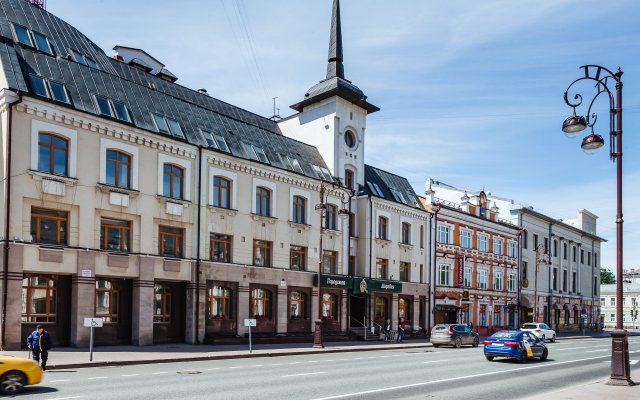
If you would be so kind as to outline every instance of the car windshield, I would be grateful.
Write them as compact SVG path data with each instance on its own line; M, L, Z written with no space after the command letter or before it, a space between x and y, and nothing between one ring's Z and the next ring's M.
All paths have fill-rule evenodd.
M523 327L523 329L536 329L537 327L537 325L535 324L524 324Z

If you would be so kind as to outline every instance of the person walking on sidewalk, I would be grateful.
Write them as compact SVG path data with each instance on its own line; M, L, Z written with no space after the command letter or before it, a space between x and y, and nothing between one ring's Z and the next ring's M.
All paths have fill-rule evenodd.
M37 325L36 330L31 333L27 338L27 346L31 351L33 360L40 364L41 360L41 367L43 371L46 371L46 366L48 359L48 352L51 348L51 340L48 332L45 330L43 325Z
M392 320L388 319L384 328L384 332L385 342L387 342L391 340L391 334L392 328L391 321Z
M403 337L405 332L404 325L404 318L400 318L399 322L398 323L398 329L397 334L396 343L402 343L403 341Z

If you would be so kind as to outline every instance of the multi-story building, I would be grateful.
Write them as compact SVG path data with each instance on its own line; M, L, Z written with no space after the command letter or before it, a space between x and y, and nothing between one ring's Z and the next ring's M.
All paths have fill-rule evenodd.
M637 330L640 325L640 284L631 280L623 282L623 312L622 321L624 329ZM600 305L601 309L600 320L601 326L605 329L614 329L617 323L616 284L602 284L600 287Z
M432 285L434 296L434 307L435 323L472 323L480 334L488 334L497 329L516 328L518 324L517 314L518 294L518 247L519 227L497 218L497 208L490 204L485 193L481 192L470 197L465 191L457 203L437 197L442 191L440 186L429 185L424 200L425 206L435 214L435 232Z
M97 344L125 343L198 342L245 335L244 318L256 318L255 332L270 336L309 335L314 330L313 320L321 316L325 331L346 336L353 319L404 318L410 328L425 327L427 282L419 272L426 259L421 233L427 217L406 179L363 166L364 118L376 108L352 96L354 88L342 75L327 76L326 87L294 107L301 113L278 123L177 84L177 77L159 61L141 49L119 46L112 58L71 25L24 0L8 0L0 3L0 64L2 174L0 223L2 227L1 345L5 348L17 347L37 323L45 323L57 345L86 345L90 335L83 318L102 317L106 324L95 332ZM384 255L388 260L387 276L372 274L375 257L371 219L373 202L389 214L389 234ZM299 141L295 137L320 138L326 131L332 134L321 139L342 143L332 153L312 140ZM378 192L371 194L364 176L379 175ZM340 23L335 3L332 42L337 44ZM323 110L334 107L329 130L325 130ZM311 211L318 202L325 205L322 219ZM315 279L322 264L323 281ZM322 300L318 295L317 284L323 285ZM341 159L347 147L354 151ZM344 195L355 189L354 199ZM393 190L398 190L405 198L397 198Z

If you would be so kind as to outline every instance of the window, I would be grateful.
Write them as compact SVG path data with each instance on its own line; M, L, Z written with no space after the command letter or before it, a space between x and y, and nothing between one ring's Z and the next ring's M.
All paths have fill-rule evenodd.
M15 34L15 38L18 42L28 46L33 47L33 45L30 34L28 29L19 25L13 25L14 32Z
M424 225L421 225L420 228L420 248L423 249L424 247Z
M21 316L22 322L51 322L55 323L57 319L57 278L52 275L47 275L25 274L23 279L22 290L22 307Z
M323 269L322 273L333 274L337 273L337 251L330 251L324 250L322 260Z
M535 234L533 236L533 249L537 251L538 243L539 241L538 236L539 235Z
M209 309L208 314L210 319L228 319L232 318L232 292L229 288L222 286L215 285L208 289L208 299Z
M563 270L562 287L564 289L562 289L565 293L567 290L567 283L568 272L567 270Z
M110 100L112 107L112 108L115 112L115 114L116 118L122 121L127 122L131 122L131 118L127 108L125 104L114 100Z
M401 226L402 226L401 233L401 243L403 244L410 245L411 243L411 224L406 222L403 222Z
M322 316L323 320L337 320L337 304L338 304L336 295L331 293L322 293Z
M118 322L119 306L119 291L116 286L112 281L103 279L97 279L95 283L95 317L102 317L104 322L109 322L113 323Z
M242 142L242 144L248 156L252 159L260 162L269 164L269 161L264 151L261 147L259 147L249 144Z
M587 265L590 266L591 264L591 252L587 252Z
M53 81L48 81L49 86L51 95L53 100L65 103L70 103L69 97L66 89L64 85L60 83Z
M327 182L333 182L333 179L330 172L327 168L323 167L321 167L312 164L312 167L318 178L323 180Z
M260 319L272 319L271 304L271 300L272 296L271 291L264 289L254 289L251 293L251 314L253 318Z
M584 264L584 250L581 249L580 252L580 263L583 264Z
M271 267L271 258L272 242L258 240L254 240L254 265L262 267Z
M494 311L493 315L494 319L493 324L495 326L501 326L502 324L502 306L498 305L495 305L494 307Z
M153 323L171 323L171 310L172 292L171 287L166 285L160 284L155 284L154 286Z
M349 233L350 237L356 237L356 230L355 215L352 211L349 215L348 223L349 225Z
M577 292L577 275L575 271L573 272L572 273L572 292L575 293Z
M400 262L399 270L400 276L400 281L405 282L409 282L410 278L410 269L411 264L408 262Z
M487 305L485 304L480 304L479 307L479 326L486 327L487 325Z
M230 209L231 207L231 181L225 178L219 176L215 176L213 183L213 206L221 208Z
M153 113L151 113L154 122L159 132L164 134L168 134L184 139L185 137L179 122L174 119Z
M549 244L549 239L545 237L544 240L544 247L545 253L547 253L551 250L548 249L550 249ZM549 255L550 257L550 254Z
M615 314L610 314L610 322L615 322Z
M94 60L90 58L85 56L85 60L87 65L92 68L97 69L99 69L98 65Z
M183 244L184 230L180 228L176 228L165 226L159 226L159 233L160 255L166 257L175 257L179 258L183 257Z
M304 174L304 172L299 162L296 158L289 156L280 154L281 159L283 164L287 169L292 170L299 173Z
M558 256L558 244L557 240L554 240L553 243L553 256L556 257Z
M510 257L516 257L516 242L511 240L507 242L507 255Z
M388 267L388 260L386 259L380 258L376 258L376 278L381 279L387 279Z
M488 270L484 269L480 269L479 271L478 269L478 289L488 289Z
M59 211L37 208L32 208L31 213L31 232L32 240L37 243L59 245L66 245L68 240L67 234L68 228L68 213L64 211Z
M402 203L407 204L407 202L403 194L399 191L395 189L391 188L390 189L390 190L395 200Z
M184 181L184 170L180 166L173 164L165 163L163 169L163 196L169 197L177 199L183 199Z
M597 268L598 268L597 259L598 256L597 253L594 253L593 258L594 267Z
M38 96L52 99L56 101L70 104L71 102L67 91L65 87L62 83L47 80L37 75L29 74L28 77L29 82L32 93Z
M439 226L438 224L438 242L445 244L450 244L450 239L451 229L449 225L444 224L440 224Z
M384 197L384 195L377 183L373 183L369 181L366 181L367 185L372 193L377 196L382 197Z
M452 281L452 275L451 266L442 264L444 265L438 265L437 270L437 284L439 285L450 286Z
M355 135L352 131L348 130L345 133L344 137L345 143L346 144L348 148L353 148L355 147L357 143Z
M41 172L62 176L68 176L69 142L66 138L48 133L39 133L38 138L38 170Z
M616 299L612 297L611 299L610 297L610 305L611 307L615 307L616 305Z
M503 289L503 272L501 271L494 271L493 278L493 290L496 291L502 291Z
M572 261L575 262L577 261L577 248L574 246L572 246Z
M119 150L109 149L106 152L106 184L122 188L130 188L131 160L131 156Z
M213 132L213 136L220 150L227 153L230 153L230 150L227 144L225 139L220 135Z
M293 209L292 218L294 223L305 224L306 222L306 198L299 196L293 196Z
M497 255L502 255L503 253L503 244L504 242L502 238L494 237L493 242L493 253Z
M271 192L269 189L262 187L256 187L256 214L261 216L270 217L271 215L270 208Z
M101 237L100 239L101 249L106 250L122 252L128 252L130 248L130 236L131 226L129 221L124 221L115 219L101 218Z
M386 298L382 297L376 297L375 300L375 319L378 320L383 320L387 319L388 301Z
M167 117L165 117L167 123L173 136L179 137L184 139L185 137L183 132L181 126L178 121L175 120Z
M523 234L522 247L525 249L529 248L528 247L528 232L525 230L523 230Z
M552 286L553 290L557 290L558 288L558 269L556 268L553 269L552 282Z
M508 291L510 292L514 292L517 290L516 281L516 274L514 273L509 273L508 276Z
M488 235L484 234L479 234L477 235L478 245L478 250L482 252L487 252L489 251L488 240L489 239Z
M563 259L566 260L567 260L567 244L565 243L562 244L563 248Z
M352 171L347 169L346 171L345 169L345 174L344 183L347 188L352 189L354 188L354 175Z
M29 82L33 93L39 96L48 98L50 97L46 82L44 78L29 73Z
M409 299L404 298L400 298L398 301L398 316L399 318L403 318L406 320L411 319L411 303Z
M337 206L331 204L327 204L327 206L325 218L325 229L333 230L337 230L337 222L338 210Z
M231 263L232 245L232 236L223 234L210 233L210 260L218 262Z
M114 117L114 113L111 107L110 103L108 99L104 97L96 95L94 95L94 96L99 114L105 115L109 117Z
M472 231L467 230L465 229L461 229L460 232L460 243L461 247L466 248L472 248Z
M306 247L294 245L290 245L290 270L302 271L306 270L306 251L307 251Z
M464 287L470 288L471 286L472 288L472 267L465 267L464 270L464 283L463 281Z
M528 262L526 261L522 261L522 279L529 279L527 278L528 270Z
M83 55L75 50L71 49L69 49L70 54L74 61L83 65L86 65L86 62Z
M306 295L303 291L294 290L289 293L289 320L295 320L306 319L307 317L306 309L305 305L306 301Z

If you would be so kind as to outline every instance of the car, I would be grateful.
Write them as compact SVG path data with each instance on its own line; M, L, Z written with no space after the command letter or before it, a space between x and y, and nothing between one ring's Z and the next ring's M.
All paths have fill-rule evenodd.
M529 323L524 323L521 327L521 331L526 331L534 333L538 337L544 341L549 339L552 343L556 341L556 332L550 328L546 323L539 323L531 322Z
M536 357L543 361L547 359L549 353L546 344L539 338L531 332L515 330L503 330L495 333L488 337L484 341L484 354L487 360L492 361L497 357L502 357L514 359L524 362L531 358ZM529 354L527 348L532 349Z
M22 392L27 385L33 385L41 382L43 372L38 363L30 359L10 356L0 356L0 394L5 395L12 395Z
M432 328L430 341L434 347L438 347L442 345L450 345L459 348L463 345L470 345L474 347L478 347L480 342L479 335L475 332L466 324L438 324Z

